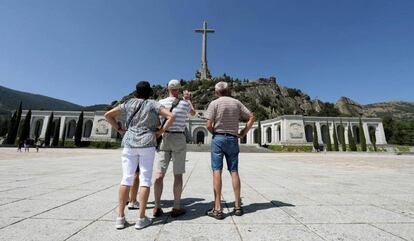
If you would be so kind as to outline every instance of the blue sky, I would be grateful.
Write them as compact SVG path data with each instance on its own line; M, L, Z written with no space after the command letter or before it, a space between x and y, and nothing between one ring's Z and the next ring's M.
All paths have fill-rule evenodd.
M192 79L200 64L201 36L193 31L200 27L204 18L217 32L208 36L208 63L214 77L226 73L234 77L253 79L275 75L280 84L293 88L299 88L313 98L334 102L341 96L347 96L363 104L391 100L414 101L414 1L406 0L346 0L316 0L254 1L226 0L214 1L178 0L152 1L56 0L46 1L0 0L0 85L18 90L41 94L85 105L111 102L132 91L137 81L148 80L153 83L166 84L170 78Z

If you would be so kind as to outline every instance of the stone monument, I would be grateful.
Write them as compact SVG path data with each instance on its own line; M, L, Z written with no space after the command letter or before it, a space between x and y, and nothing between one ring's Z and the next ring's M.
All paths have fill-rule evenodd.
M208 29L207 26L207 22L205 21L203 21L203 28L201 29L195 29L195 32L201 32L202 34L202 47L201 64L200 68L196 73L196 79L200 80L201 79L211 79L211 75L207 65L207 33L213 33L216 31L213 29Z

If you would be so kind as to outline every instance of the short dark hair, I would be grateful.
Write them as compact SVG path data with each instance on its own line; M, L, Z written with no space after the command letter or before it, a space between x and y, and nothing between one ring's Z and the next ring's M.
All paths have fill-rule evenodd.
M141 81L137 83L136 88L136 97L139 98L143 99L147 99L153 95L153 90L150 85L148 81Z

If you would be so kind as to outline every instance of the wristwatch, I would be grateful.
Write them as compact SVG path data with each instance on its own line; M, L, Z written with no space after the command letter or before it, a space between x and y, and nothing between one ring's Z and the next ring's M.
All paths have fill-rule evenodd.
M117 131L121 131L122 129L123 128L119 126L117 130Z

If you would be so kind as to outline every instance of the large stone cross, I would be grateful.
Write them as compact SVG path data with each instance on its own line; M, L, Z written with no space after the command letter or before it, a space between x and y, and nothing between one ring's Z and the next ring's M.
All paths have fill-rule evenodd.
M197 71L196 76L197 79L210 79L211 77L210 73L207 66L207 33L213 33L216 31L213 29L208 29L207 26L207 22L205 21L203 21L203 28L201 29L195 29L195 32L201 32L202 34L202 48L201 65L200 69Z

